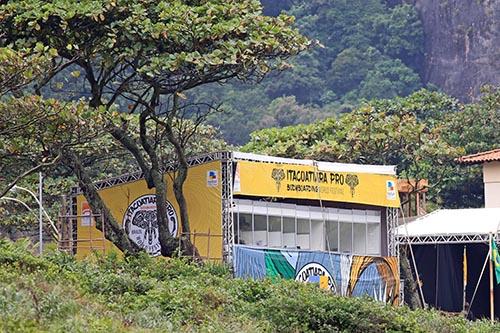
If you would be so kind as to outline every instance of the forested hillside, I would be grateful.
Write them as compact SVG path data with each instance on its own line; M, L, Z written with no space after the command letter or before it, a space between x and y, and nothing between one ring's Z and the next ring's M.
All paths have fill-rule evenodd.
M195 94L197 99L204 100L210 97L222 103L227 115L215 115L210 122L221 129L229 143L244 144L253 130L262 128L307 123L343 112L349 111L363 99L388 98L407 95L424 86L419 75L423 57L423 28L414 6L406 4L390 6L383 0L368 0L336 1L314 0L310 1L263 1L265 14L277 15L283 10L295 17L298 30L314 41L309 50L290 60L288 70L273 73L257 85L253 82L206 86Z

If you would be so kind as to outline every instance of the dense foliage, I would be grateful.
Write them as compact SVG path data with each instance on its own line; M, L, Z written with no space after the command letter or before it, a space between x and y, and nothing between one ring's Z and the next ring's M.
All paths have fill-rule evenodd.
M469 322L460 316L451 317L442 315L434 310L421 310L413 311L405 307L386 306L367 299L353 299L333 296L315 287L284 280L247 281L232 279L227 268L216 264L195 265L179 259L150 258L146 255L121 259L114 256L104 257L97 255L79 263L67 255L55 252L42 258L32 256L25 242L11 243L0 239L0 331L11 332L168 332L191 331L220 332L384 332L388 331L407 332L497 332L500 328L485 321Z
M87 138L94 146L101 147L100 138L109 137L132 157L142 172L148 188L154 188L156 197L158 234L162 255L170 256L178 244L168 229L166 198L167 187L162 172L166 164L175 161L177 170L172 181L174 194L179 207L180 223L183 233L189 233L190 227L183 187L188 171L187 155L190 143L194 140L208 113L217 108L208 100L192 102L188 90L207 84L230 79L261 79L273 69L280 67L284 60L307 48L309 41L292 26L293 18L286 15L272 17L263 15L260 1L236 1L214 0L205 1L103 0L73 1L62 0L40 1L13 0L0 3L0 48L12 48L15 53L27 49L41 49L53 56L50 69L35 80L33 92L27 88L26 95L31 93L60 100L70 100L79 96L73 92L53 91L52 87L64 87L65 76L69 74L78 82L69 81L71 90L80 85L80 104L91 112L84 123L70 113L70 124L87 125L90 132L100 132L93 138ZM103 215L102 223L109 230L108 237L121 251L136 252L138 248L126 235L92 184L94 179L82 160L87 156L92 156L90 149L79 149L69 137L57 150L56 157L73 173L92 210ZM55 126L59 128L58 116L65 113L41 110L43 114L53 114ZM73 126L63 126L62 134L77 132L80 147L80 131L73 130ZM138 126L134 126L126 113L138 114ZM41 132L50 136L54 132L41 127ZM165 158L165 151L169 148L175 153ZM185 239L186 248L191 248L189 239ZM0 109L6 118L9 114Z
M464 105L444 94L422 90L407 97L366 102L350 113L320 121L312 124L266 129L252 133L252 139L243 149L247 151L264 153L279 156L302 158L311 158L328 161L369 164L388 164L397 166L399 177L417 179L429 179L431 199L434 203L448 207L474 207L483 205L481 172L479 167L460 167L452 160L459 156L497 148L500 141L500 120L497 113L500 108L500 89L491 87L485 89L481 100L474 104Z
M268 127L306 123L352 109L363 99L388 98L407 95L423 86L419 73L423 54L423 30L415 8L408 4L389 7L385 0L328 1L322 0L263 1L265 13L276 15L283 10L295 17L299 31L317 42L310 50L292 59L289 70L272 74L258 85L231 84L201 89L199 93L204 98L209 96L220 101L228 112L228 117L213 117L212 124L221 128L230 143L244 144L253 130ZM295 110L298 115L283 121L277 111L284 106Z

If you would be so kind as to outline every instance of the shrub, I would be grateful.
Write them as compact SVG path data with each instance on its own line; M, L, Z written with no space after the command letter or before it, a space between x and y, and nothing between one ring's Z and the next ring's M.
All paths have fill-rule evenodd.
M413 311L406 307L395 307L382 304L369 299L338 297L311 285L304 285L291 280L269 279L261 281L233 279L227 266L215 264L197 264L181 259L150 258L146 255L122 258L115 255L107 256L98 253L84 261L77 261L65 254L54 252L40 258L31 254L29 245L25 242L12 243L0 240L0 331L13 332L93 332L97 331L108 332L142 331L155 332L201 331L208 332L463 332L500 332L500 324L492 325L486 321L470 322L461 317L450 317L433 310L421 310Z

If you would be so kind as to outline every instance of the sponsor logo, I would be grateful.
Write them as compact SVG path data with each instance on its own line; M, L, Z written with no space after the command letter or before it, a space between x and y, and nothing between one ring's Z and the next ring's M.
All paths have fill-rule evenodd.
M325 267L318 263L308 263L300 269L300 270L296 275L295 280L301 282L311 282L320 281L322 276L326 276L328 279L328 285L327 289L331 290L332 292L336 291L335 283L332 277Z
M82 210L81 214L82 214L81 222L81 226L91 226L92 224L92 213L88 202L82 202Z
M129 238L138 246L144 249L151 255L160 255L159 231L158 228L156 205L156 195L144 195L133 201L128 207L124 216L123 225ZM167 214L169 229L173 237L177 234L178 220L175 210L169 201L167 201Z
M390 180L389 180L387 181L386 182L386 196L387 200L396 200L397 196L396 186L394 181Z
M285 179L285 173L283 169L279 168L274 168L272 171L271 177L275 180L276 186L278 192L280 191L281 181Z
M353 174L347 174L345 178L345 183L349 186L352 198L353 197L354 197L356 185L357 187L359 184L359 179L357 175Z
M207 186L210 187L217 187L218 185L218 175L216 170L211 170L207 171Z

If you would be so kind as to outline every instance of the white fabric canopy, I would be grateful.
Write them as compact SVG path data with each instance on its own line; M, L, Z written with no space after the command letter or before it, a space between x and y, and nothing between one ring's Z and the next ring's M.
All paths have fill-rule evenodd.
M498 229L500 225L500 208L473 208L469 209L447 209L437 210L431 213L421 217L412 222L399 226L396 231L398 237L448 236L457 235L485 235L490 233L494 234L498 233Z
M319 171L334 172L354 172L375 174L396 175L396 167L392 165L371 165L353 164L345 163L323 162L305 159L297 159L277 157L265 155L249 153L233 152L234 158L238 160L246 160L263 162L302 165L314 166L316 164Z

